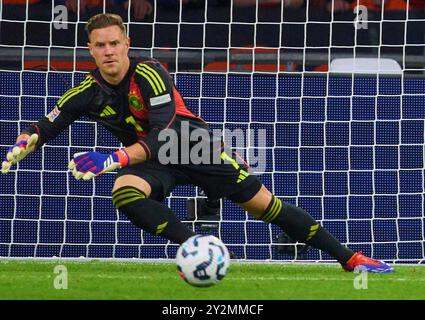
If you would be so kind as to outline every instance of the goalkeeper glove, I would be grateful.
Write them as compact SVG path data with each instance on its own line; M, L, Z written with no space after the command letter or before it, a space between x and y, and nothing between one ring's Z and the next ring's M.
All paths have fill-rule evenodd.
M19 139L16 144L9 148L6 158L6 160L2 162L2 173L8 173L11 166L22 160L24 158L31 152L34 151L36 145L38 141L39 137L37 134L32 134L31 136Z
M82 178L84 180L88 180L101 174L101 173L113 171L113 170L127 166L129 162L129 158L127 153L122 149L120 149L111 154L105 154L97 152L86 152L78 153L74 154L73 159L69 163L68 167L72 172L73 176L78 180Z

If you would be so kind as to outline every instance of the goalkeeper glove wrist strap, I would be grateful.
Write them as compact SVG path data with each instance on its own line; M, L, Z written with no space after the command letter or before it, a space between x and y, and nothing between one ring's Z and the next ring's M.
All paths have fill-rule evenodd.
M116 151L115 150L114 154L117 155L119 163L120 163L121 167L125 167L129 165L130 160L127 152L123 149L120 149Z

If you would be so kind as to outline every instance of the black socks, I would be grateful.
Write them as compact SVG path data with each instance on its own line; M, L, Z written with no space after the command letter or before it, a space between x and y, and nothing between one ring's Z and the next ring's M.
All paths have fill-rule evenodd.
M281 229L293 239L299 242L305 243L328 253L338 260L342 264L346 263L354 253L353 251L344 246L315 220L304 210L291 204L283 203L276 197L274 195L269 205L261 219L266 222L278 225Z
M196 233L186 227L167 206L160 202L146 198L145 194L137 188L131 187L123 187L113 192L112 198L114 206L126 215L134 225L152 234L161 236L171 241L172 242L180 244Z

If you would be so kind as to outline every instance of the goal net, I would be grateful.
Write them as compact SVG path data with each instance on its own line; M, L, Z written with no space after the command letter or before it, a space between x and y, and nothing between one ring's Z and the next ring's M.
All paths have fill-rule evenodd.
M362 1L241 1L199 1L133 1L97 1L89 2L94 6L67 8L60 1L3 1L0 5L0 126L0 150L3 157L23 128L50 112L61 95L82 80L85 74L94 67L86 48L85 22L91 14L99 12L119 12L126 22L131 40L131 57L151 56L161 61L170 71L188 106L211 124L212 129L227 130L231 137L241 131L243 139L230 139L229 143L246 158L267 188L281 199L304 208L343 243L374 258L396 263L420 263L424 261L424 224L425 10L420 1L408 0L404 7L394 8L388 0L379 5L364 6ZM89 182L75 180L66 168L73 153L90 150L111 151L121 146L106 130L84 117L0 178L0 257L67 257L165 259L174 258L177 246L135 227L112 206L111 193L115 172L104 174ZM195 213L195 221L188 218L188 199L203 199L202 191L194 186L177 187L166 202L179 218L198 231L217 235L243 260L283 260L329 261L333 258L314 249L304 252L301 247L283 241L281 231L276 227L256 220L228 200L223 200L219 221L206 221ZM295 254L281 248L296 249ZM146 12L139 13L141 4Z

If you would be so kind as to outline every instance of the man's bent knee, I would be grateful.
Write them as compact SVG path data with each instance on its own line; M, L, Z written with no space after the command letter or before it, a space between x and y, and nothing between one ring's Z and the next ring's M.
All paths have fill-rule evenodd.
M122 207L135 201L145 199L149 197L151 193L151 187L148 182L141 178L137 176L133 175L124 175L117 178L114 185L112 193L112 200L113 204L116 209L120 209Z
M258 218L260 218L264 213L273 197L272 193L263 185L262 185L261 189L255 194L256 195L246 202L242 203L238 203L238 205L251 214Z
M119 189L125 187L133 187L141 191L145 194L146 197L149 197L152 191L152 189L149 183L145 180L144 179L134 175L124 175L119 177L118 177L115 182L112 192L114 193L115 192Z

